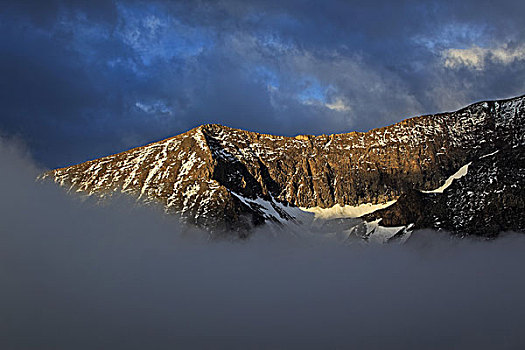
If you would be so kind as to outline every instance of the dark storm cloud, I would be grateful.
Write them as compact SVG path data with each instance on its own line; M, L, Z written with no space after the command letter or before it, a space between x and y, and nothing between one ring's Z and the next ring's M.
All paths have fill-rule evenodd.
M413 115L451 110L475 101L524 94L525 28L522 16L525 5L519 1L492 2L488 1L335 1L325 2L283 1L231 1L187 2L167 1L54 1L50 2L28 1L0 5L0 61L2 113L0 127L6 134L16 134L25 139L39 162L51 167L82 161L176 134L203 123L218 123L263 132L283 134L345 132L383 126Z
M185 229L153 208L140 208L125 199L114 200L102 207L71 197L52 184L33 181L39 169L12 144L0 140L0 191L2 195L0 229L0 349L140 349L207 348L211 349L308 348L409 349L434 348L518 349L524 346L525 307L523 297L525 290L523 275L525 240L523 235L506 235L494 241L452 240L442 233L418 231L406 245L343 245L317 231L295 237L285 230L277 232L257 231L253 239L244 242L208 241L202 232Z

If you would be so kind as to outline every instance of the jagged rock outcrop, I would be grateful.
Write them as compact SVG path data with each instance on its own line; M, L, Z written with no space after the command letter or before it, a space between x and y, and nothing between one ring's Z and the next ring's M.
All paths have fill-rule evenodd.
M240 130L218 125L204 125L174 137L121 153L49 172L44 176L52 176L55 181L73 191L104 196L117 192L129 193L143 200L161 202L167 212L179 213L185 221L209 228L224 228L242 231L268 221L276 222L294 220L297 207L327 207L386 202L400 197L399 204L384 212L383 224L406 224L419 220L422 227L429 223L425 212L417 213L421 208L408 208L428 200L417 191L435 189L460 167L494 151L515 147L520 153L525 142L525 96L514 99L477 103L455 112L411 118L390 126L369 131L317 136L301 135L294 137L275 136ZM407 209L407 213L400 213L403 203Z

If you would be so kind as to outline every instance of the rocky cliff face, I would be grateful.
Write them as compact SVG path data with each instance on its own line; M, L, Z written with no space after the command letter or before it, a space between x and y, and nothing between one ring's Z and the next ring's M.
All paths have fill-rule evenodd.
M523 148L515 147L506 147L472 162L468 169L468 173L456 180L442 193L425 193L415 190L410 191L400 196L396 203L389 207L365 216L364 219L370 221L381 219L381 224L385 226L402 226L412 223L414 228L424 228L443 229L461 235L474 235L492 237L503 231L525 231L525 155Z
M477 103L455 112L411 118L390 126L361 133L287 137L260 134L217 125L204 125L174 137L121 153L49 172L44 176L52 176L56 182L72 190L90 195L106 196L116 192L129 193L147 202L154 201L162 203L167 212L179 213L184 221L212 229L225 228L241 232L268 221L277 222L292 221L300 217L298 208L352 206L368 203L375 204L400 199L395 205L369 216L369 220L381 217L383 225L406 225L416 223L421 227L438 227L469 230L472 226L461 224L453 217L469 210L465 193L469 187L477 194L490 180L505 188L502 193L510 194L516 187L523 188L523 147L525 143L525 96L514 99ZM508 198L501 195L494 199L492 194L479 202L484 211L494 207L501 213L509 201L515 205L511 215L523 214L523 191ZM460 186L459 179L442 195L421 193L439 187L450 175L469 162L474 162L471 169L478 169L464 178L461 191L452 189ZM424 208L433 207L431 218ZM452 210L455 214L442 214L443 210ZM497 151L492 157L482 157ZM509 175L516 170L515 178ZM492 231L502 228L496 225Z

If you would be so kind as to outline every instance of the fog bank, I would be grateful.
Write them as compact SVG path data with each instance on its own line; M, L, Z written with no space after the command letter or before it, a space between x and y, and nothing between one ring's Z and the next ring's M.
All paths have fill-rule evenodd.
M0 349L141 349L184 348L235 349L344 348L375 349L439 348L516 349L525 347L525 284L523 271L525 264L525 235L507 233L495 241L457 240L439 232L417 231L405 245L342 245L339 241L326 238L321 232L305 235L277 234L260 230L248 241L209 241L205 233L180 226L174 218L166 217L157 209L140 207L124 197L102 206L71 196L51 183L34 182L40 171L19 148L0 140L0 278Z

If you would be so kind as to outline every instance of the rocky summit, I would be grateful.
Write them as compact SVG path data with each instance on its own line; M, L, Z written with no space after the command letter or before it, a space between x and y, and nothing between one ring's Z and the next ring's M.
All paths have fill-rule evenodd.
M244 236L254 227L269 222L278 224L298 222L309 211L321 216L337 213L339 218L361 216L365 221L360 230L361 235L369 236L383 227L392 237L411 228L438 228L461 234L491 236L503 231L525 229L525 157L523 151L525 143L525 96L511 99L476 103L454 112L410 118L393 125L364 132L326 135L300 135L293 137L276 136L241 130L214 124L204 125L165 140L80 164L53 170L44 174L71 191L102 197L122 192L136 196L140 201L161 203L167 212L179 214L183 221L211 230L232 230Z

